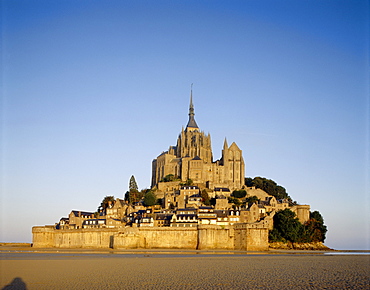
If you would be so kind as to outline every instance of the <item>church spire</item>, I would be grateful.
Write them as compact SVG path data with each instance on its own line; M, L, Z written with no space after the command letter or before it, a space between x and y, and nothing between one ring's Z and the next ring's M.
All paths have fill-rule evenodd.
M225 136L224 143L224 150L228 149L228 147L229 149L228 144Z
M194 130L199 129L198 125L197 125L195 120L194 118L195 112L194 114L194 109L192 97L192 83L191 88L190 100L189 111L189 120L186 129L189 129Z

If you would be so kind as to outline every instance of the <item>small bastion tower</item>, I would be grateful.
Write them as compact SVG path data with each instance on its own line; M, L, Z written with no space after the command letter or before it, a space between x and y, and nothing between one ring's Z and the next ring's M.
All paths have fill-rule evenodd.
M207 135L199 129L194 117L195 116L191 89L189 112L189 119L186 128L182 128L181 132L178 137L176 146L170 146L168 150L159 155L152 163L152 180L151 185L161 190L168 181L176 181L177 184L186 182L190 180L200 188L207 188L213 190L216 188L226 188L230 190L240 189L244 186L245 170L245 166L241 150L234 141L229 147L225 137L221 160L213 161L213 157L211 143L211 138L210 134Z

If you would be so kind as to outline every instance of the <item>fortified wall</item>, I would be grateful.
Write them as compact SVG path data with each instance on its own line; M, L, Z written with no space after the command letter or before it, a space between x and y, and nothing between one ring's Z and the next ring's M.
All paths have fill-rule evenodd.
M199 227L189 228L156 227L138 228L134 227L105 229L73 229L64 230L56 229L52 226L37 226L32 228L33 238L33 247L42 248L52 247L63 248L102 248L125 249L192 249L196 250L217 249L260 251L267 251L269 246L268 243L268 227L264 222L250 224L235 224L231 226L198 225Z

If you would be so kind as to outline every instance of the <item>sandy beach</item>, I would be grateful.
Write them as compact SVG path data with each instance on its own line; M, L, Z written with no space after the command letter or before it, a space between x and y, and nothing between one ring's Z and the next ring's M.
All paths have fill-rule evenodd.
M370 289L370 255L364 255L326 254L314 252L293 252L285 251L246 253L241 252L153 251L122 251L118 252L93 250L59 250L53 249L37 250L29 248L15 249L8 250L4 247L0 252L1 257L0 266L0 289L206 289L348 289Z

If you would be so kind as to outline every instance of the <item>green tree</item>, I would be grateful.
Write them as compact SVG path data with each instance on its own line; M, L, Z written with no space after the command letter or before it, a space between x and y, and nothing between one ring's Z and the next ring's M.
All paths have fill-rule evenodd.
M259 188L263 190L270 195L274 196L277 199L288 199L290 202L291 200L290 196L287 193L285 188L279 185L274 181L273 180L261 177L257 177L253 178L245 178L245 182L246 186L250 187L253 186L257 188Z
M275 228L273 228L273 229L269 231L269 242L286 242L286 241L281 235L279 231Z
M324 224L324 220L322 216L319 211L313 211L315 212L310 212L310 219L315 219L316 221L322 223L320 224Z
M246 200L246 204L251 204L260 202L259 201L259 200L257 196L249 196L251 197L247 197Z
M274 223L274 227L272 231L269 232L269 240L272 242L276 242L280 241L284 242L288 241L293 242L324 242L327 229L322 218L321 214L317 211L310 213L310 218L303 226L299 221L297 217L296 219L295 213L288 209L286 209L276 213L273 219Z
M206 189L204 189L201 191L201 195L203 204L207 205L207 206L211 205L211 204L210 200L209 195Z
M310 218L305 224L305 239L310 241L311 242L324 242L326 237L327 227L324 225L324 221L322 215L317 211L315 211L310 213Z
M193 185L193 183L192 179L187 179L186 182L184 182L180 183L180 186L189 186Z
M170 182L179 180L176 176L172 174L169 174L165 176L161 181L162 182Z
M148 207L148 206L152 206L156 204L157 200L156 195L151 191L149 190L145 193L144 198L144 202L143 200L144 205Z
M130 190L129 193L129 203L133 204L139 202L141 199L140 193L139 192L134 190Z
M138 191L138 188L134 175L132 175L129 181L129 191Z
M236 198L244 198L246 195L248 193L244 190L234 190L231 195L232 196Z
M240 206L241 204L240 200L238 198L230 197L232 196L228 197L228 203L233 203L233 207L235 208L235 206Z
M269 234L270 239L277 238L281 241L301 242L304 231L304 227L299 221L294 212L289 209L286 209L279 211L275 214L273 219L274 225L274 230ZM275 239L270 241L276 241Z
M129 181L129 185L128 198L129 203L134 204L132 203L136 203L140 201L143 195L138 191L138 187L134 176L132 175ZM126 196L125 197L126 199Z
M247 177L245 179L245 185L248 187L252 187L253 185L253 178Z
M98 208L98 212L101 211L105 212L106 208L108 207L110 203L114 203L115 199L114 196L105 196L100 205Z

